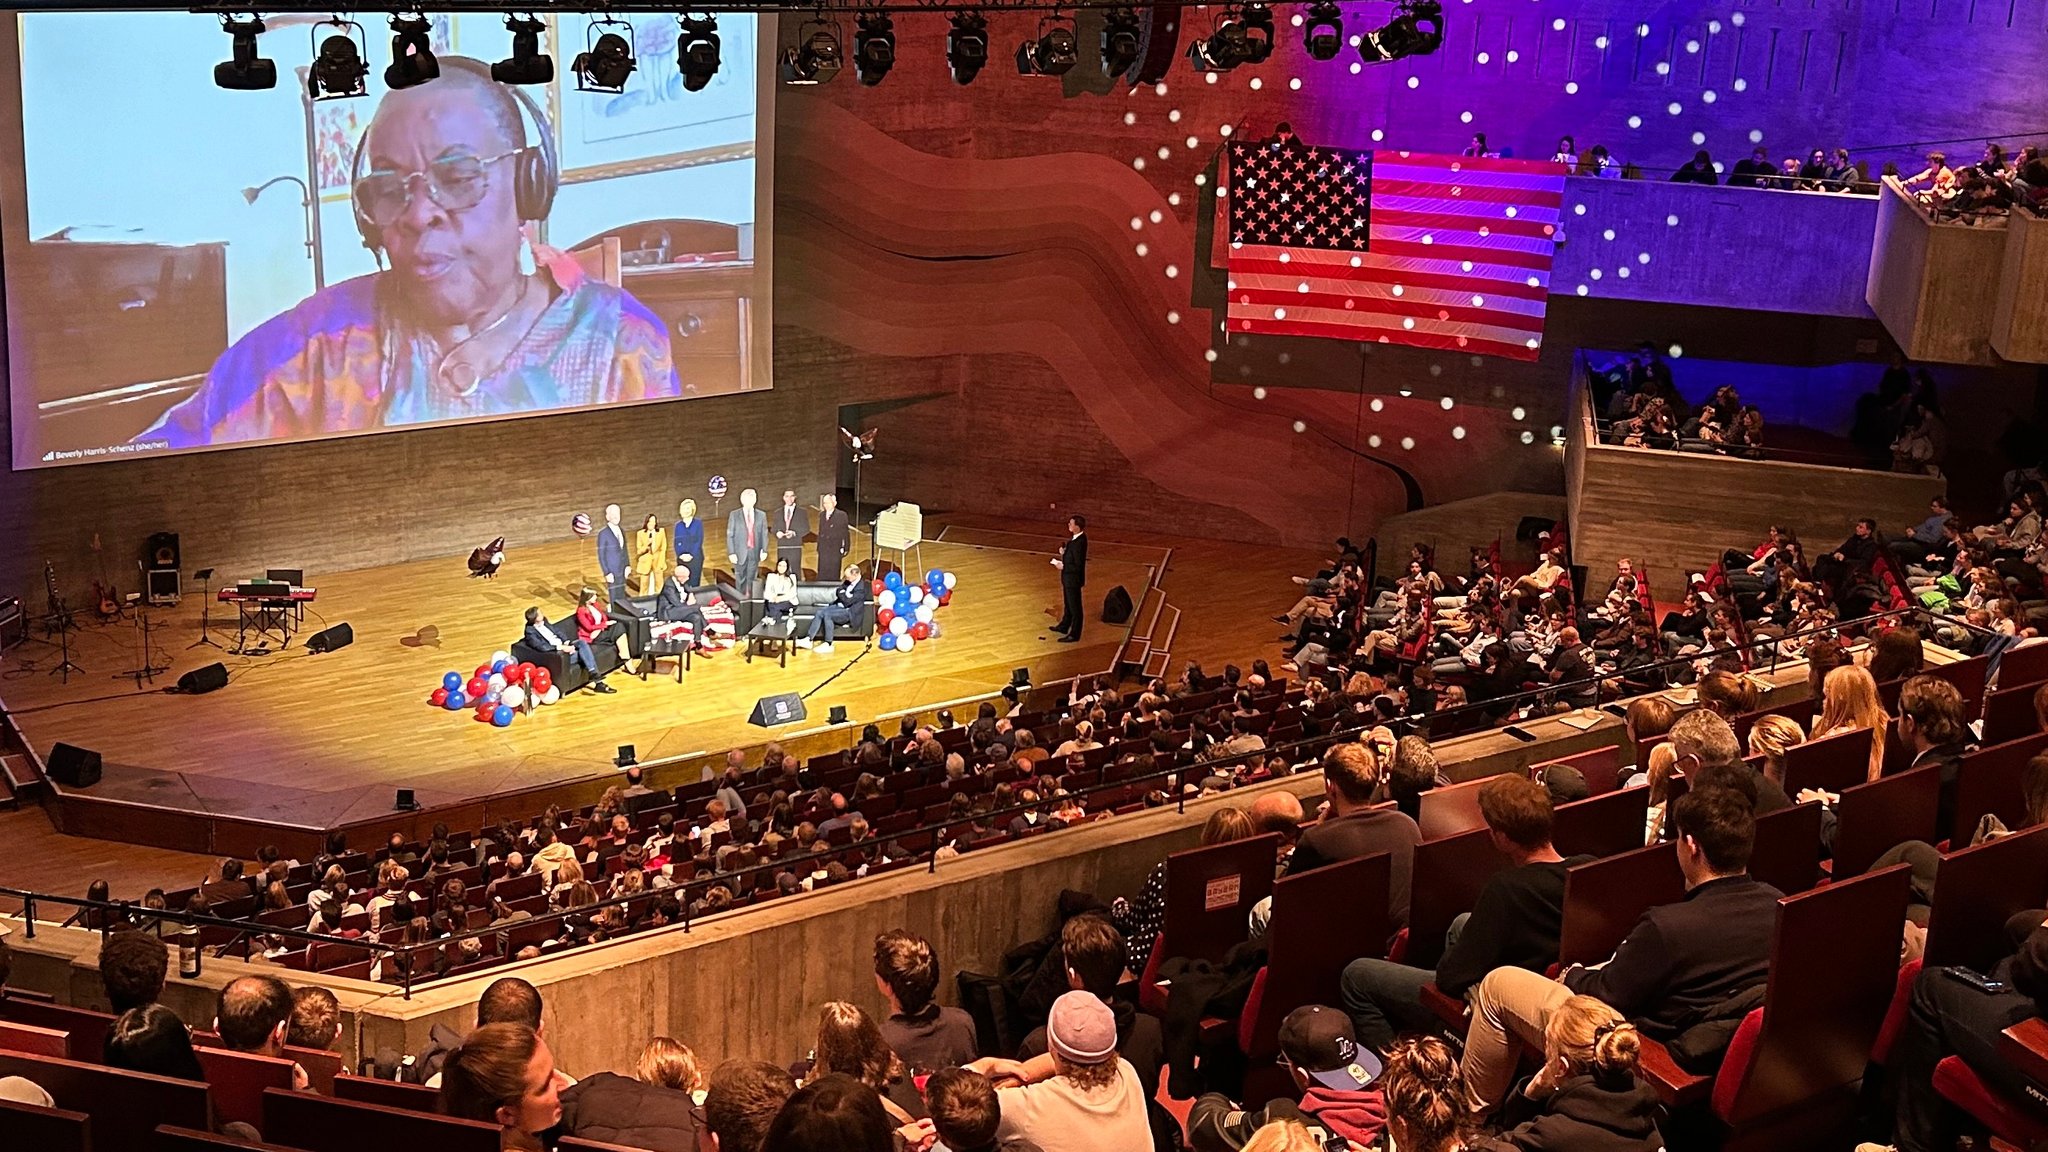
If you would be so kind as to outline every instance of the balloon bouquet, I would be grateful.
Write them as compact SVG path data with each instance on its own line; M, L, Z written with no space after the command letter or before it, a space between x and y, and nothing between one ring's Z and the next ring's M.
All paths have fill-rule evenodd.
M497 727L509 727L517 716L537 705L551 705L560 701L561 693L548 668L527 662L514 661L506 651L493 653L490 661L479 666L466 681L458 670L445 673L439 686L429 696L429 705L455 712L473 708L476 721L490 723Z
M884 578L873 581L872 591L877 600L878 645L883 651L912 652L919 643L938 638L942 634L936 611L950 604L956 586L954 573L933 568L928 572L922 584L908 584L900 570L890 570Z

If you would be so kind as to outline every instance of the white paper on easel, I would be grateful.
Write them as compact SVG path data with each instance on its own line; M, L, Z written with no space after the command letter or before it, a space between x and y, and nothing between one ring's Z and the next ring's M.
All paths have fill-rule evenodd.
M878 548L898 551L918 547L922 538L922 512L920 506L905 502L899 502L883 510L876 519L876 543Z

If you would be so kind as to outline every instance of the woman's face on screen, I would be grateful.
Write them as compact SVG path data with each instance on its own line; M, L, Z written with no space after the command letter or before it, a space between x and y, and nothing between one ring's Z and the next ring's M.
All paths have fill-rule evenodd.
M428 193L426 176L414 176L404 209L381 234L394 273L419 322L444 325L485 323L509 304L519 272L520 235L511 159L502 157L485 166L483 195L470 208L447 209ZM380 172L427 173L436 162L463 156L483 161L518 148L484 106L491 97L465 74L450 73L427 85L388 95L371 128L369 167Z

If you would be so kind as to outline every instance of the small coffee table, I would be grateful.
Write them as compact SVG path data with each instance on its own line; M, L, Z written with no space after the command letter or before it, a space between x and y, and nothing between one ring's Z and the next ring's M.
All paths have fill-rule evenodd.
M654 639L647 646L641 679L659 658L673 658L676 662L676 677L678 684L683 681L685 671L689 668L694 647L691 637L686 633L679 631L671 635Z
M796 622L793 614L780 620L763 619L747 632L745 638L747 642L746 659L749 664L762 645L772 643L776 645L780 667L786 667L788 652L796 637Z

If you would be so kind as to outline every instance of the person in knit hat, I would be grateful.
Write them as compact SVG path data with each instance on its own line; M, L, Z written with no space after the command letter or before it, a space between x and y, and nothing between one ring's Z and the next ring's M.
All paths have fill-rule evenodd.
M1377 1146L1386 1128L1386 1108L1377 1080L1382 1070L1378 1057L1357 1043L1352 1021L1344 1011L1320 1005L1309 1005L1296 1009L1282 1020L1278 1037L1282 1063L1294 1082L1299 1102L1279 1098L1254 1111L1218 1093L1205 1094L1192 1106L1187 1123L1189 1144L1198 1152L1233 1152L1244 1147L1262 1126L1281 1119L1298 1120L1325 1147L1332 1146L1329 1137L1340 1137L1358 1150Z
M1127 1152L1152 1146L1144 1091L1134 1067L1118 1055L1116 1022L1110 1007L1091 992L1074 989L1055 1000L1046 1026L1049 1052L1024 1063L988 1057L968 1066L995 1081L1000 1109L999 1141L1026 1140L1050 1152Z

